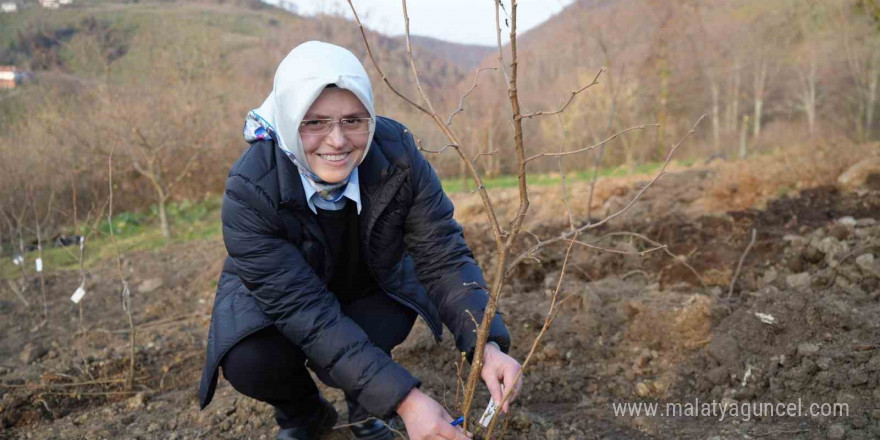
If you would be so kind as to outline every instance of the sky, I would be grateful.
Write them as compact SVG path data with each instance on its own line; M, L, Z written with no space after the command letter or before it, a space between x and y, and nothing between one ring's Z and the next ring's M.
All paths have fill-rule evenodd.
M431 37L452 42L494 46L496 42L493 0L409 0L407 4L411 34ZM353 2L364 25L372 30L392 36L404 34L404 23L402 11L402 4L400 0L354 0ZM518 35L534 27L560 11L575 0L519 0L517 16L518 20ZM298 14L307 15L326 13L342 15L348 18L353 18L350 8L345 0L263 0L268 3L277 4L284 2L294 6ZM509 0L504 1L509 13Z

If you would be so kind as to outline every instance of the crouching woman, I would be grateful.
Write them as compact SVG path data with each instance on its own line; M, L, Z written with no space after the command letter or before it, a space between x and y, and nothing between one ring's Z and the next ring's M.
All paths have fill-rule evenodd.
M450 425L452 418L440 404L419 390L420 381L391 358L390 351L407 337L417 316L421 316L439 341L444 323L454 336L457 348L472 357L477 339L472 316L481 319L487 302L484 279L453 216L453 208L430 164L421 156L405 126L374 114L371 83L360 61L346 49L321 42L307 42L293 49L277 68L273 90L261 106L248 114L244 135L250 145L229 172L222 207L222 231L228 255L217 288L199 397L202 409L211 401L220 371L238 392L274 406L279 439L316 439L337 421L334 407L322 398L306 367L310 368L321 381L344 392L353 436L359 439L391 439L393 434L382 421L400 414L412 439L465 439L465 432ZM509 335L499 315L492 322L481 374L494 398L501 398L501 384L511 385L521 365L505 354L510 346Z

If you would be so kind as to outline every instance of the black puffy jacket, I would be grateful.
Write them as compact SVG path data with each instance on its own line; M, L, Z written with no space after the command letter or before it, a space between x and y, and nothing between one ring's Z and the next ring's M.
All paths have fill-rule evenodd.
M216 295L208 341L208 352L199 389L200 407L206 407L214 393L220 359L237 341L272 324L293 343L302 349L314 367L323 369L340 387L370 413L387 418L418 380L371 342L361 328L342 313L336 297L327 290L325 281L331 278L333 265L316 216L309 210L297 169L272 140L253 143L233 166L228 177L222 207L223 235L228 254ZM393 299L419 313L439 341L444 323L454 335L458 350L471 354L477 340L471 315L481 320L488 298L483 277L464 239L460 225L453 218L453 208L432 168L416 148L412 137L400 123L379 117L370 151L358 168L362 203L361 244L368 267L382 290ZM490 338L506 352L510 346L509 335L499 315L491 325Z

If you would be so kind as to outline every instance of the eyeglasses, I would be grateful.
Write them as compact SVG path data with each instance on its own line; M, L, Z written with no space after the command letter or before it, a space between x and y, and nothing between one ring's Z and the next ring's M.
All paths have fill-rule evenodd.
M332 132L337 123L341 128L344 134L359 134L368 133L375 120L371 118L343 118L338 120L330 119L324 119L304 120L300 123L299 132L304 135L312 135L316 136L327 135Z

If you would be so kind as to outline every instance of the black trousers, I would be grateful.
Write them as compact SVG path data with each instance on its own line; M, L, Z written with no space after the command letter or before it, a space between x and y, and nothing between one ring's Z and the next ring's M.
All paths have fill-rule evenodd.
M273 326L254 333L235 344L221 361L223 375L238 392L276 407L276 419L283 429L286 421L295 419L298 414L311 414L318 396L318 390L306 368L307 358L301 349L294 345ZM374 344L390 355L391 349L403 342L411 330L417 314L381 293L342 303L342 312L360 326ZM349 413L349 422L357 422L371 416L346 395ZM336 387L332 380L320 370L315 370L316 375L328 386Z

